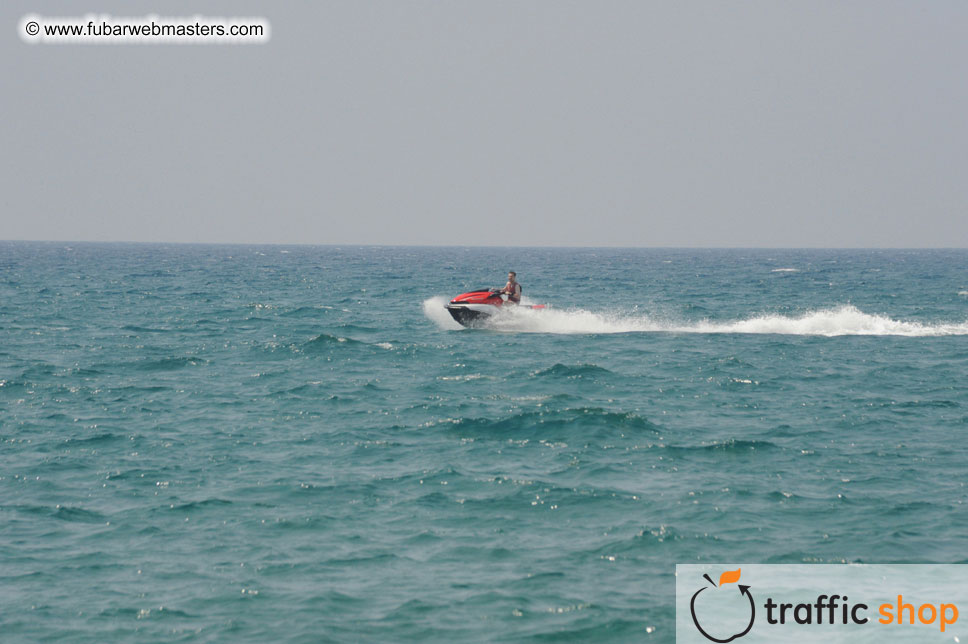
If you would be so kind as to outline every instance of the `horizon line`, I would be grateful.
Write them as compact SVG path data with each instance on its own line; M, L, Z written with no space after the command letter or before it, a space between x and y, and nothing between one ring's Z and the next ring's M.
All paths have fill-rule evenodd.
M349 242L345 243L281 242L222 242L200 241L156 241L134 240L54 240L32 239L0 239L0 243L73 244L102 245L174 245L197 246L237 246L326 247L330 248L347 247L426 248L496 248L545 249L604 249L627 250L968 250L967 246L688 246L666 245L644 246L602 245L537 245L515 244L508 245L472 244L409 244Z

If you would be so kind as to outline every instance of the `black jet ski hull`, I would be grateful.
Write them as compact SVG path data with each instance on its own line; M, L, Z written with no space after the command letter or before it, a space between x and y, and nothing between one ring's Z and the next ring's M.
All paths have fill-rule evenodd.
M450 304L445 307L454 320L465 327L483 326L497 311L497 307L490 305L478 304L476 305Z

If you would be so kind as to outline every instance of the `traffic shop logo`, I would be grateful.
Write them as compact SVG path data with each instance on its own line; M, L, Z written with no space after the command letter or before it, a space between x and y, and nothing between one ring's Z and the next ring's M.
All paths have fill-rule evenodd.
M693 595L690 602L690 611L694 625L705 638L713 642L724 644L745 636L752 629L755 619L755 603L748 585L738 584L741 576L741 568L733 571L725 571L720 576L718 586L706 573L702 576L708 583L697 590ZM737 622L742 625L740 632L730 633L737 626L725 626L708 615L715 612L708 607L714 603L720 610L724 608L732 614L730 624Z

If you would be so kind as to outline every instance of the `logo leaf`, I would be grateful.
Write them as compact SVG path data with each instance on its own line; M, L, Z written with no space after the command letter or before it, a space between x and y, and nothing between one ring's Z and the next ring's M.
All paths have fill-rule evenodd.
M726 571L721 574L719 581L720 586L727 583L734 583L739 581L741 574L741 569L737 569L733 571Z

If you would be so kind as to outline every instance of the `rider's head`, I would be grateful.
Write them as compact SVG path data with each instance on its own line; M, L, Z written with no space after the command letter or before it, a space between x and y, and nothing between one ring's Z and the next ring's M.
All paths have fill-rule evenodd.
M512 271L509 271L508 276L508 280L510 281L514 281L516 277L516 272Z

